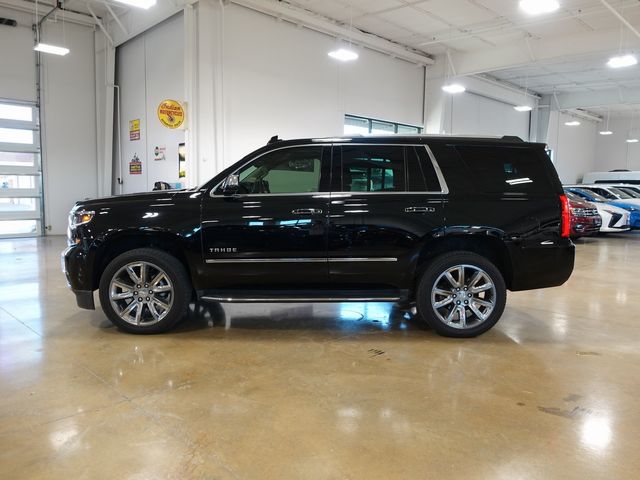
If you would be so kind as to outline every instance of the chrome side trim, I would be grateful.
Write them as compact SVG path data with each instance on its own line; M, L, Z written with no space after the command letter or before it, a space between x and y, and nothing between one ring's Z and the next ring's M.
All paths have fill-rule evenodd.
M231 258L226 258L224 259L206 259L205 261L210 264L217 263L327 263L327 258L239 258L235 259Z
M214 301L224 303L277 303L281 302L286 303L327 302L396 302L402 298L398 296L392 297L278 297L278 296L259 298L260 297L236 297L214 296L204 296L200 299L207 301Z
M354 262L396 262L399 260L395 257L365 257L357 258L343 257L345 258L337 257L332 257L327 260L331 263Z
M333 263L356 262L396 262L399 260L395 257L361 257L357 258L343 257L333 257L329 258L242 258L206 259L205 262L209 264L247 263Z

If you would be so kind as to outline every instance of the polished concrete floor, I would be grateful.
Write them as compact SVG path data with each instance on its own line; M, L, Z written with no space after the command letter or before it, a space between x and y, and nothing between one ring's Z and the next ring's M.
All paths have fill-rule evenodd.
M577 266L572 279L561 288L511 294L502 320L492 331L477 339L457 340L441 338L387 304L234 305L209 309L201 308L173 333L148 337L124 334L111 326L100 311L78 310L61 274L59 258L65 239L0 240L0 479L393 479L628 479L640 477L640 331L639 327L640 235L629 234L578 241Z

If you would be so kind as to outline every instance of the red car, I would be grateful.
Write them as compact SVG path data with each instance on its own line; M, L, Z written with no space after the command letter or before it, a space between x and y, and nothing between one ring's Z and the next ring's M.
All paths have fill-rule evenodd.
M596 207L592 203L583 201L578 201L570 197L569 200L571 223L570 221L571 233L571 237L576 238L584 236L594 235L598 233L602 224L601 216L599 215Z

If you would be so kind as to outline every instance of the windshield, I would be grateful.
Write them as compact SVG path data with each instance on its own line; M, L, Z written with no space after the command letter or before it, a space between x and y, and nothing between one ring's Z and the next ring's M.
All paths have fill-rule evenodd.
M634 189L626 187L616 187L617 189L622 191L626 193L633 198L640 198L640 192Z
M632 196L623 191L619 189L614 187L610 187L609 190L621 199L629 199L633 198Z
M602 202L606 202L609 200L608 199L590 190L589 191L585 191L580 189L578 189L571 192L589 201Z
M586 200L575 193L574 193L570 191L565 191L565 193L569 199L570 200L576 202L583 202Z

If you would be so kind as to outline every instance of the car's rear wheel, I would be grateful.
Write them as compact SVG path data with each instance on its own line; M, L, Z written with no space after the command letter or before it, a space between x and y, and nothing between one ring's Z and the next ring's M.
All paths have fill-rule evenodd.
M103 311L112 322L121 329L131 333L141 333L146 334L163 332L171 328L186 315L192 291L188 275L183 265L174 257L163 251L149 248L140 248L121 254L109 263L101 277L99 292L100 300Z
M416 291L416 298L419 315L439 334L451 337L474 337L487 331L495 325L503 313L506 302L506 288L504 280L498 268L486 258L471 252L457 251L441 255L433 260L423 272Z

